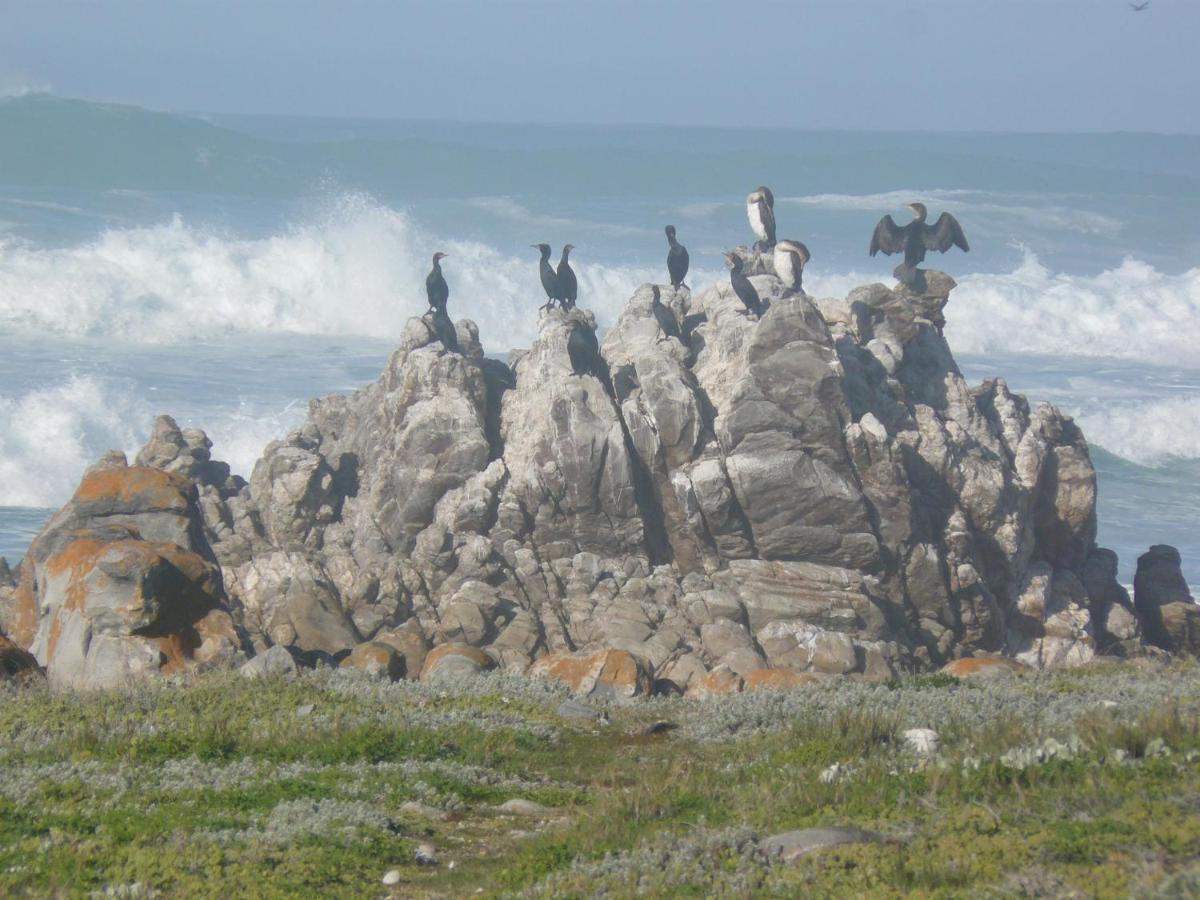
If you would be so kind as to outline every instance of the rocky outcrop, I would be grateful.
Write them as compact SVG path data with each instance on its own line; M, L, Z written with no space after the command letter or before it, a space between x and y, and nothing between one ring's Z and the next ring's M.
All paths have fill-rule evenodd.
M584 309L546 313L534 345L502 362L484 357L472 322L457 323L462 354L446 351L423 320L413 318L378 381L360 391L313 401L304 426L267 448L247 484L211 458L208 438L163 418L137 461L191 481L202 521L190 539L211 545L235 616L259 651L274 645L333 656L363 645L394 647L409 677L474 673L492 667L562 678L580 691L716 693L844 675L880 678L983 653L1038 667L1078 665L1101 651L1131 654L1140 646L1139 622L1116 580L1112 556L1095 546L1096 482L1085 439L1073 422L1046 404L1035 409L998 379L968 386L940 332L953 280L931 270L923 294L878 284L856 289L845 300L811 298L774 278L770 257L739 249L767 310L759 321L749 316L724 282L697 295L660 286L660 302L676 316L681 337L667 336L655 318L651 286L640 288L602 341L603 366L575 376L566 348L571 329L596 324Z
M71 501L53 516L31 546L23 562L9 620L13 641L31 650L53 683L84 687L107 686L151 672L172 672L232 659L239 653L239 638L226 605L221 572L206 541L195 486L183 477L149 466L127 466L122 456L110 456L87 473Z
M1169 545L1154 545L1138 559L1134 585L1134 600L1138 615L1142 622L1146 642L1169 652L1200 654L1200 607L1195 602L1182 574L1180 553Z

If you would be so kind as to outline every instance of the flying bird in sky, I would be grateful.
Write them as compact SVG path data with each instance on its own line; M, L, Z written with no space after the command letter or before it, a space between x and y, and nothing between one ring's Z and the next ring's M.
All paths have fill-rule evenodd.
M1145 0L1141 3L1129 3L1129 5L1134 12L1140 12L1146 10L1150 4L1150 0Z

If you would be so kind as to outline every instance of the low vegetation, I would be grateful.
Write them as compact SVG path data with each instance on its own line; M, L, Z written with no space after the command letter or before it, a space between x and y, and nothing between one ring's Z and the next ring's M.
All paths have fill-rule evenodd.
M554 685L505 675L434 684L382 683L353 673L323 670L290 680L251 681L227 672L103 693L70 695L44 688L0 688L0 895L161 897L662 896L1197 896L1200 876L1200 667L1182 663L1168 667L1112 665L1059 674L966 681L924 676L876 684L849 681L694 702L664 698L618 707L587 701L602 717L590 719ZM827 849L787 862L769 852L768 835L806 827L843 825L873 830L882 841ZM935 729L941 750L920 754L903 739L907 728Z

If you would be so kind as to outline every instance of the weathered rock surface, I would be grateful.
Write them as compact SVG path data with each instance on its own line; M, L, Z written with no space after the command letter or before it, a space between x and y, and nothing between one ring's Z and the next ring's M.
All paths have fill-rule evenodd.
M1138 559L1134 583L1134 600L1147 642L1170 652L1200 653L1200 608L1193 599L1181 570L1181 559L1177 549L1167 545L1154 545Z
M0 631L0 682L7 681L14 681L21 683L40 678L43 673L36 659L32 654L16 645Z
M682 337L667 337L653 313L651 286L641 287L605 336L595 374L574 375L566 348L570 329L595 325L585 309L545 314L533 347L512 353L509 365L483 356L473 322L457 323L463 354L447 352L420 318L411 320L378 382L356 392L313 401L304 426L268 447L246 483L211 458L208 437L161 418L137 461L191 483L198 512L183 543L155 528L141 539L211 549L231 610L259 652L275 644L326 655L373 643L395 648L410 678L497 668L561 678L579 693L673 691L701 696L843 675L886 678L899 672L1003 658L1007 666L1057 667L1084 664L1098 652L1139 653L1145 617L1157 615L1173 647L1193 641L1188 608L1139 597L1136 610L1116 581L1115 556L1095 546L1096 479L1083 435L1071 420L1046 404L1034 409L997 378L971 388L962 376L940 331L953 280L930 270L923 294L875 283L836 300L785 290L769 257L738 249L767 310L759 321L747 316L726 282L696 294L660 286L661 303L676 317ZM0 621L30 645L45 616L31 607L9 602ZM44 571L51 542L45 537L29 573Z
M110 456L87 473L71 501L52 517L26 554L8 620L16 643L31 650L53 683L84 687L106 686L150 672L171 672L233 659L240 651L240 639L226 605L221 573L206 540L195 486L184 477L147 466L127 466L123 457Z

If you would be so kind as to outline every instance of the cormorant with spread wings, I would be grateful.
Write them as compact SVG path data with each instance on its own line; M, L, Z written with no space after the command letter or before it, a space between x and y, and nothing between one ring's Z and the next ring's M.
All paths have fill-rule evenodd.
M957 246L965 252L969 251L969 245L960 224L950 213L943 212L934 225L930 226L926 223L927 209L923 204L915 202L907 205L914 213L913 221L904 226L898 226L890 215L885 215L876 226L870 245L870 255L874 256L881 250L887 254L904 252L904 264L896 269L896 276L902 283L912 285L918 281L917 266L924 261L927 250L936 250L944 253L953 246Z

